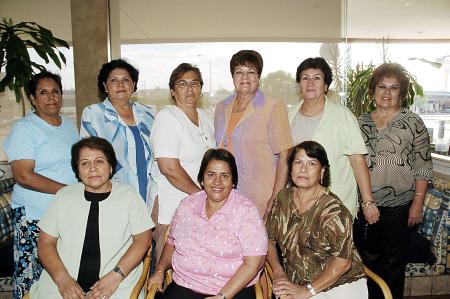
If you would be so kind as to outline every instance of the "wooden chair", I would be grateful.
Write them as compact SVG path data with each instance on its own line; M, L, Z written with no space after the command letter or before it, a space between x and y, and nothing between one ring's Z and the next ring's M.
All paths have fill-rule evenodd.
M262 287L259 280L258 281L255 285L255 299L263 299L263 294ZM146 299L154 299L157 291L157 284L152 284L150 288L147 293ZM165 275L164 283L166 287L171 281L172 283L172 269L168 269L165 274ZM170 228L168 228L165 234L165 241L166 243L169 233Z
M377 284L381 289L385 299L391 299L393 298L390 290L388 286L384 280L379 276L371 270L365 266L364 265L364 270L365 274Z
M146 283L149 275L149 273L152 257L152 245L151 245L143 260L143 270L141 275L137 283L134 287L130 296L130 299L136 299L138 298L141 291L144 286L146 287ZM30 293L26 293L22 298L23 299L30 299L29 294ZM144 291L144 293L146 289L145 287Z
M152 257L152 249L153 251L152 244L144 258L143 263L143 270L141 275L137 283L134 287L130 296L130 299L137 299L143 287L144 287L144 291L145 293L147 280L149 276L150 269Z
M393 298L390 290L388 286L384 280L364 265L364 271L368 278L372 279L381 289L383 293L385 299L391 299ZM271 268L269 264L266 262L265 270L267 277L267 282L269 293L270 295L273 291L273 273Z
M269 295L273 293L273 272L268 262L266 261L264 270L266 275L266 279L268 281L266 282L268 290L269 297L271 296Z
M258 281L255 285L255 299L263 299L263 293L261 285L259 281L258 279ZM154 299L157 291L157 284L152 284L150 289L148 290L147 294L146 299ZM165 285L168 285L172 280L172 269L170 269L166 271L165 278Z

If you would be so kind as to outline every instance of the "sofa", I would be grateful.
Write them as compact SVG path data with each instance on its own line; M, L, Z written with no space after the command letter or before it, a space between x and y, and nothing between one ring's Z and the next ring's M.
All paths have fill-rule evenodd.
M437 174L436 173L434 182L428 188L423 207L423 220L417 229L417 234L428 241L435 259L432 263L428 262L422 262L408 263L405 272L406 279L405 286L405 296L437 295L450 294L450 257L449 253L450 249L450 220L449 216L450 196L450 178ZM427 255L424 252L421 256ZM411 248L412 251L417 248ZM409 246L416 246L414 244Z

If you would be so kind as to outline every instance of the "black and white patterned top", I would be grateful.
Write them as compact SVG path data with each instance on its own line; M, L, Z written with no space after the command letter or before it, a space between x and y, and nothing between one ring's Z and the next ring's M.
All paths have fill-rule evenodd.
M393 207L406 204L412 200L414 196L416 180L432 180L432 166L429 136L425 125L418 115L403 108L389 123L387 127L378 131L370 113L364 113L358 119L363 138L369 153L365 156L371 179L373 197L378 206Z

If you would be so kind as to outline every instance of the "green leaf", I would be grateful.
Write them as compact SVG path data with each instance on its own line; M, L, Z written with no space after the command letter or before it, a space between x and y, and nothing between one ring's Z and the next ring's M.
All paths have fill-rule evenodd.
M48 65L49 61L46 48L43 46L36 45L34 48L33 46L33 48L40 57L41 57Z
M66 63L66 59L64 55L61 51L58 51L61 61L62 60L65 66Z
M53 51L49 51L48 54L53 61L60 70L62 67L61 63L58 57Z
M13 86L13 89L15 94L16 102L20 102L20 85L15 82Z
M12 89L16 92L23 86L28 95L28 88L29 80L36 70L40 71L45 70L45 66L31 60L28 52L28 48L33 48L39 56L48 64L51 60L61 69L62 63L66 64L66 59L62 52L57 49L57 45L68 48L70 47L67 42L61 39L55 37L51 31L34 22L21 22L14 24L11 19L1 18L0 23L0 70L5 72L5 76L0 82L0 91L8 87Z
M54 38L57 44L68 49L70 48L69 44L65 41L61 39L54 37L56 38Z
M45 71L46 69L45 67L41 65L34 62L31 62L31 65L38 69L40 71Z

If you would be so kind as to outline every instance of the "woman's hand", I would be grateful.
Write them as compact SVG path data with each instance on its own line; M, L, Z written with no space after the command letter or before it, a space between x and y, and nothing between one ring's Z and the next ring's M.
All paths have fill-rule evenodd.
M369 224L373 224L377 222L378 222L380 215L379 209L378 208L374 202L368 203L366 202L365 204L364 202L362 208L364 216L366 220Z
M81 299L85 298L84 292L75 279L73 279L70 275L66 274L63 278L56 282L55 280L55 282L58 288L59 292L64 299Z
M409 212L408 221L408 225L409 227L413 227L418 224L422 222L422 202L416 203L414 200L410 207Z
M153 284L157 284L158 286L158 291L162 292L162 286L164 279L164 274L162 270L156 270L154 274L150 277L149 277L147 285L147 289L150 290L150 289Z
M57 285L59 292L64 299L73 299L84 298L84 292L75 279L70 276L61 260L56 248L58 240L58 238L46 233L44 230L41 229L38 240L38 256L40 261L55 283Z
M274 269L273 274L273 282L274 284L279 281L285 280L289 281L287 276L285 272L284 272L282 268L278 268L280 269L276 271Z
M425 198L427 192L428 182L427 180L416 180L415 183L416 187L414 197L411 205L409 210L408 223L408 227L412 227L422 222L422 210Z
M123 279L121 275L118 273L111 271L106 275L96 282L91 288L91 290L88 295L87 298L94 298L105 299L110 298L110 297L117 289L119 285Z
M273 292L277 298L283 299L287 298L292 299L306 299L312 297L312 294L308 291L306 287L294 284L287 279L281 279L279 280L274 282L273 288Z

